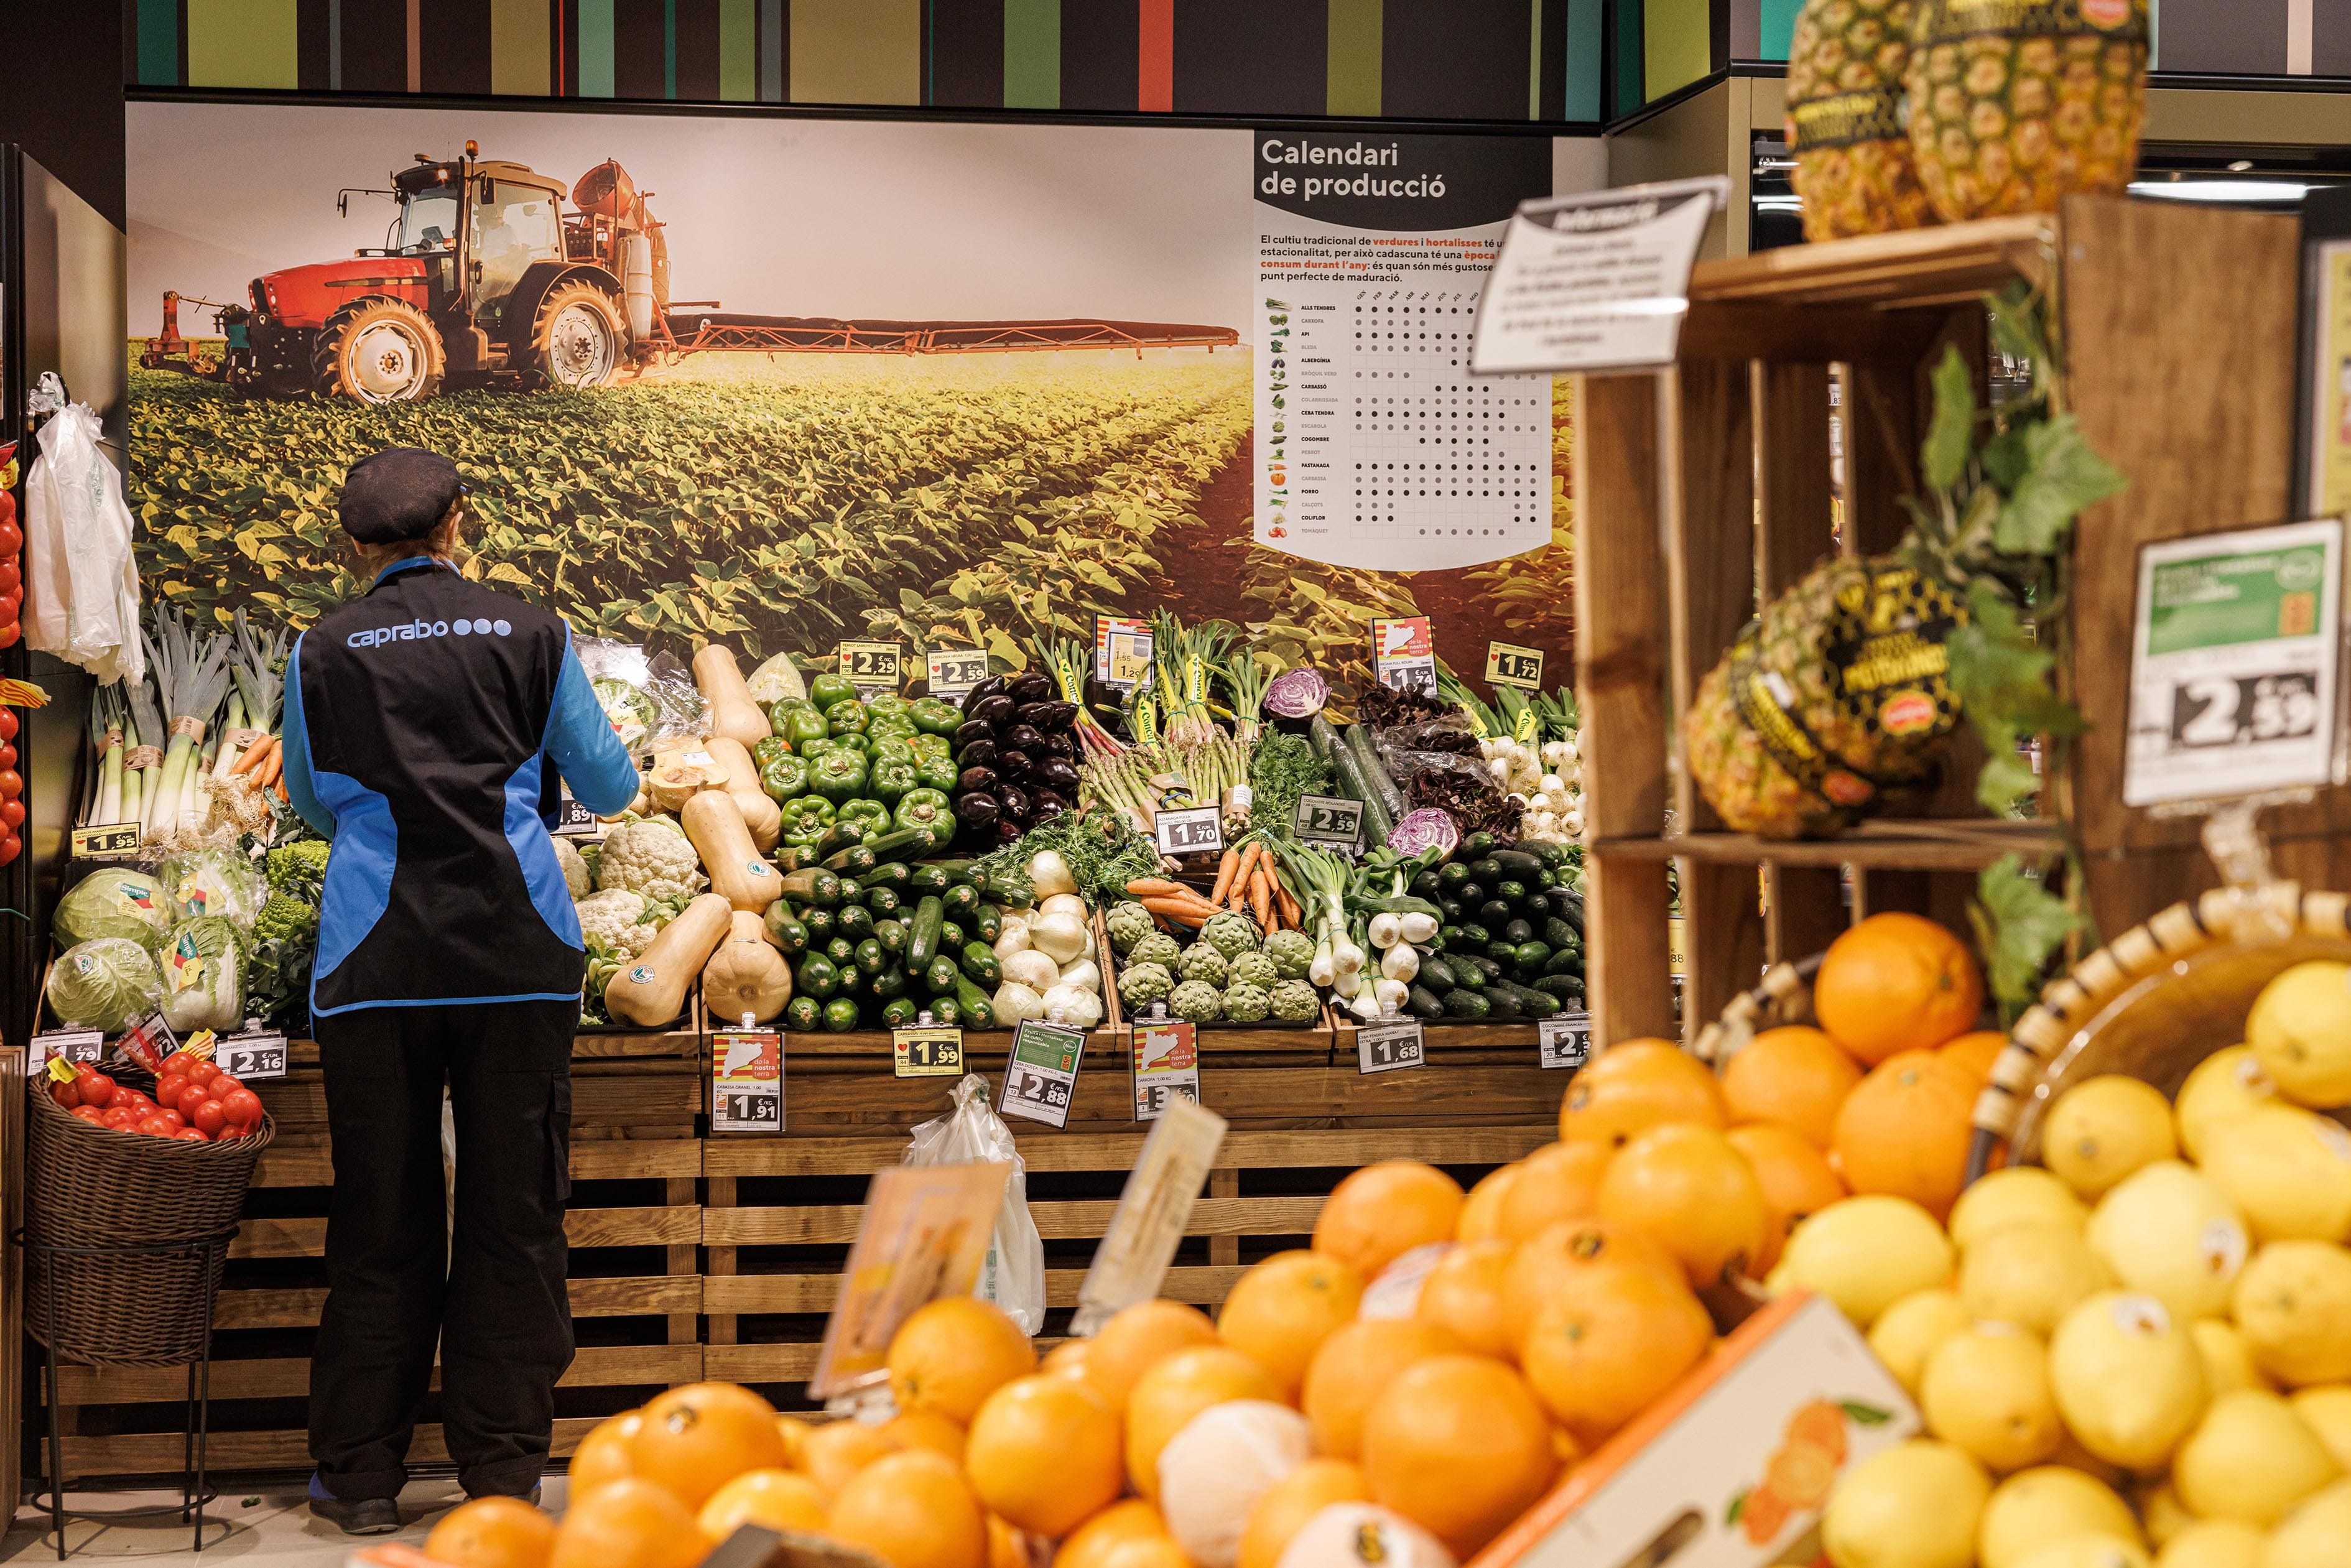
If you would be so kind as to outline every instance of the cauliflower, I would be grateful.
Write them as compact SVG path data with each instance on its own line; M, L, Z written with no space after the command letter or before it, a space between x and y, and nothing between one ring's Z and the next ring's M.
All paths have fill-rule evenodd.
M1173 977L1165 967L1154 961L1123 967L1119 975L1118 988L1121 1000L1131 1009L1139 1009L1151 1002L1165 998L1173 987Z
M621 826L606 836L600 863L601 891L622 890L640 894L649 902L682 900L692 895L705 883L695 848L675 827L657 818Z
M1168 999L1171 1012L1180 1019L1197 1024L1216 1021L1222 1011L1222 996L1216 987L1200 981L1187 981L1176 987Z
M1285 980L1302 980L1308 975L1315 952L1313 941L1302 932L1287 930L1275 933L1267 939L1263 951L1280 978Z
M1233 985L1225 994L1222 1004L1225 1016L1228 1020L1238 1023L1253 1023L1264 1021L1271 1009L1268 990L1256 985L1243 982Z
M1232 959L1230 980L1232 987L1246 985L1263 990L1270 988L1280 977L1272 960L1260 952L1249 952Z
M587 896L591 890L592 883L587 865L576 848L569 841L550 835L558 862L562 870L569 894L575 901Z
M644 950L659 929L659 923L641 921L649 907L644 896L619 887L594 893L574 904L585 938L601 943L613 956L637 956Z
M1163 932L1155 932L1136 944L1125 956L1130 964L1154 963L1167 968L1172 972L1181 958L1182 948L1172 936Z
M1177 972L1184 981L1197 981L1220 989L1229 983L1230 970L1225 956L1209 942L1202 939L1185 951L1178 962Z
M1228 911L1213 916L1203 926L1200 936L1201 944L1211 946L1228 959L1256 950L1260 943L1255 924L1248 916Z
M1107 926L1113 947L1122 954L1129 953L1140 943L1155 933L1155 927L1150 913L1139 903L1123 902L1115 904L1108 911Z
M1320 998L1314 987L1303 978L1287 977L1272 988L1268 998L1271 1016L1280 1021L1292 1023L1311 1021L1319 1016L1321 1009Z

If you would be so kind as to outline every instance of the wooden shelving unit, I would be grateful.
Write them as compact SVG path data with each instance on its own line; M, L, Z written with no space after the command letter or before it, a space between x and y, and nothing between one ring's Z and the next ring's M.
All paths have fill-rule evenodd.
M2143 543L2283 519L2290 507L2298 286L2297 224L2291 217L2082 196L2061 212L1765 252L1698 267L1678 363L1662 371L1581 379L1576 391L1578 677L1585 727L1590 1001L1601 1041L1697 1030L1773 960L1817 953L1854 917L1890 907L1928 914L1962 929L1976 872L2005 852L2045 846L2045 827L1987 820L1970 800L1979 755L1962 733L1934 797L1835 840L1777 842L1726 831L1675 762L1679 715L1742 624L1832 549L1875 556L1897 542L1930 401L1926 373L1949 343L1986 363L1984 297L2020 277L2053 296L2068 362L2070 403L2093 444L2130 479L2130 489L2083 515L2076 547L2071 690L2095 727L2050 793L2087 850L2093 913L2110 932L2211 881L2189 821L2158 819L2119 803L2136 553ZM2351 863L2351 791L2336 789L2270 822L2284 873L2340 886ZM1680 1025L1667 974L1667 862L1678 867L1687 958ZM1844 437L1840 461L1831 460L1832 389Z

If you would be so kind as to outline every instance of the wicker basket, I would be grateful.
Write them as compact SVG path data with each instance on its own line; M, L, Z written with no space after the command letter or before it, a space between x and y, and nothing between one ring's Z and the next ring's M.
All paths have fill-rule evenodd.
M27 1129L26 1213L27 1328L44 1344L54 1339L60 1360L110 1365L178 1365L197 1356L210 1326L205 1306L218 1281L225 1253L187 1250L159 1257L76 1257L57 1259L56 1321L50 1321L48 1267L39 1243L80 1245L171 1244L234 1229L258 1157L272 1139L274 1126L266 1116L254 1136L220 1144L177 1141L93 1126L56 1103L43 1078L32 1083Z
M1770 1028L1812 1022L1812 985L1825 956L1824 952L1792 962L1772 964L1756 987L1734 998L1717 1019L1703 1028L1688 1048L1694 1055L1719 1072L1759 1033Z

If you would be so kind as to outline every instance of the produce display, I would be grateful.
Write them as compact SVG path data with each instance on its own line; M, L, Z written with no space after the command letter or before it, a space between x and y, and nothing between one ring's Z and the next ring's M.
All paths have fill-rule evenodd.
M1934 218L1919 178L1902 108L1905 71L1910 58L1916 0L1808 0L1795 23L1789 51L1784 136L1796 166L1792 180L1802 201L1805 238L1824 240L1919 226Z
M51 1098L79 1119L107 1130L190 1142L230 1141L254 1136L263 1126L264 1113L259 1098L235 1077L221 1071L210 1057L210 1037L200 1037L164 1060L152 1094L84 1063L77 1064L52 1058L47 1068Z

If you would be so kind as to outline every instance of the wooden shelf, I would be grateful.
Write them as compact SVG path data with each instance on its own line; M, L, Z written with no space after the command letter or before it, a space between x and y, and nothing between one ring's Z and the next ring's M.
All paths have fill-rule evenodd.
M1859 306L1902 308L1943 306L1970 301L2020 277L2037 281L2046 277L2055 259L2059 225L2053 216L2029 215L1925 228L1868 237L1782 247L1742 256L1702 263L1694 270L1689 295L1694 303L1741 301L1804 306Z
M1813 840L1771 840L1729 831L1705 831L1665 837L1613 839L1590 845L1590 852L1597 856L1651 861L1686 859L1706 863L1829 867L1851 865L1860 870L1925 871L1979 870L2010 852L2031 854L2052 848L2056 841L2045 824L2032 821L1866 821L1846 836Z

